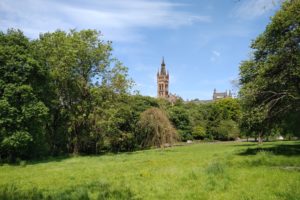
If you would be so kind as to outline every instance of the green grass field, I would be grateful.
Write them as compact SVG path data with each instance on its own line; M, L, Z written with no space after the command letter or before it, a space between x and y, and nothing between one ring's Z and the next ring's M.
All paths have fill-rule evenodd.
M18 166L4 165L0 166L0 199L204 199L235 200L258 199L264 200L271 199L282 199L293 200L300 199L300 142L276 142L264 143L260 149L255 143L243 143L231 142L229 143L204 143L168 148L163 150L157 149L127 153L98 156L84 156L50 160L33 163L22 164Z

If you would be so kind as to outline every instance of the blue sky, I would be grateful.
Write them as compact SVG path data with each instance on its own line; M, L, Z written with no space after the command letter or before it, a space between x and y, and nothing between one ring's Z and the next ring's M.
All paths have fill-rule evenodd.
M156 74L161 62L162 56L164 56L167 69L170 73L170 92L178 95L185 99L211 99L214 87L219 91L224 91L233 87L230 81L238 79L238 68L241 61L249 58L251 51L249 47L252 40L262 33L279 6L279 0L71 0L0 0L0 30L5 31L8 27L19 28L30 38L37 38L40 33L60 29L67 30L72 28L81 29L96 29L102 32L104 39L113 41L114 50L113 54L129 68L129 74L136 84L134 89L139 90L142 95L156 96Z

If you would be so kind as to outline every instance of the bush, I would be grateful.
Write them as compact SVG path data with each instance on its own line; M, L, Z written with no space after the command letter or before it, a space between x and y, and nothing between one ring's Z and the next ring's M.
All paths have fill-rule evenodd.
M215 129L215 130L217 134L218 139L224 140L228 140L237 138L239 136L240 132L238 125L235 121L231 120L222 120L219 124Z
M206 134L206 130L205 127L201 126L202 125L198 125L194 127L193 128L192 135L194 139L201 139L205 138Z
M192 134L186 131L182 130L178 130L178 132L180 139L179 137L180 140L185 142L185 141L189 140L193 140L193 138Z
M116 152L125 151L133 151L136 147L135 139L132 133L121 132L117 137L115 137L111 138L110 143L110 144L112 151Z

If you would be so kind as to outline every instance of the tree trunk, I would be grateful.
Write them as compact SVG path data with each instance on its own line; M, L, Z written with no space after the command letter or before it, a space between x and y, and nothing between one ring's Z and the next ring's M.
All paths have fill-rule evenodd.
M73 142L74 140L74 146L73 153L74 155L78 155L79 151L79 141L77 140L79 140L77 132L77 127L75 127L74 134L75 132L75 136Z
M79 149L78 141L78 137L76 136L74 140L74 146L73 153L74 155L78 155Z
M262 132L259 132L258 139L258 144L262 144Z

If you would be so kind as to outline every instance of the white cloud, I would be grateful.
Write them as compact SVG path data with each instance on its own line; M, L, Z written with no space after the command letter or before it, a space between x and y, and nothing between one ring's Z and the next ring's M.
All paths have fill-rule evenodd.
M215 50L212 51L212 56L210 58L211 61L214 62L221 56L221 53Z
M157 27L174 28L189 25L200 22L206 23L211 21L210 16L203 15L196 15L179 10L186 5L173 3L165 0L158 0L154 1L146 0L113 0L115 1L103 0L100 1L96 0L84 1L79 0L71 1L64 1L46 0L42 1L34 0L1 0L0 5L0 29L4 30L10 27L19 28L23 30L31 37L37 37L40 32L53 31L57 29L61 29L66 30L72 28L82 29L87 28L97 29L101 30L107 39L121 41L134 41L143 39L143 35L139 32L140 28L153 28Z
M234 12L234 16L243 19L253 19L257 17L261 16L275 8L282 0L243 0L245 1L238 2L238 6L236 7Z
M213 52L212 52L214 56L219 57L220 57L221 53L220 55L220 52L214 50Z

